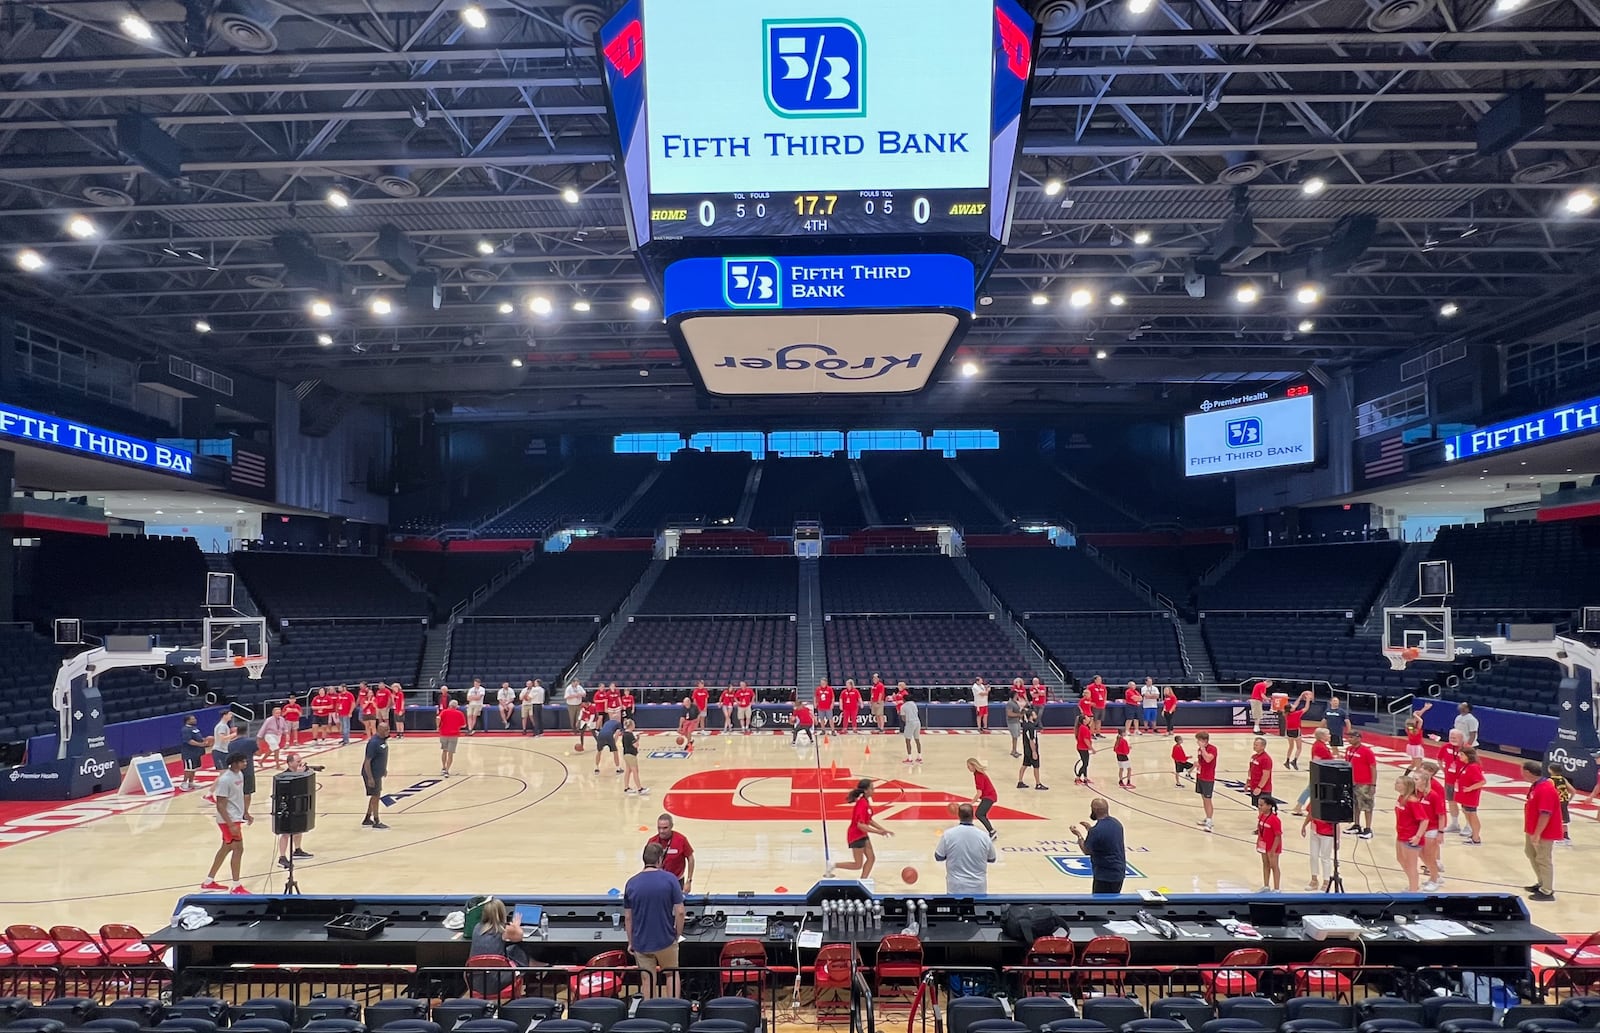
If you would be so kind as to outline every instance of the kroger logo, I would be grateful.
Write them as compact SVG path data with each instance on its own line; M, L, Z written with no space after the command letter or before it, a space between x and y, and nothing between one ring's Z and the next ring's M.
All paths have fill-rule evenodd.
M734 368L796 372L821 371L827 378L845 381L860 381L876 379L901 370L915 370L923 359L922 351L911 352L903 357L888 355L865 355L852 360L841 355L832 347L821 344L793 344L778 349L772 358L761 356L725 356L714 365L718 368Z
M103 777L110 771L117 766L115 761L97 760L91 757L84 760L80 766L79 773L97 778Z
M865 115L864 77L865 39L859 26L845 19L821 20L763 20L766 101L774 113L784 118L860 117Z
M1564 747L1558 747L1549 754L1547 763L1552 767L1559 767L1569 774L1576 773L1588 767L1588 758L1570 754Z
M1258 446L1262 440L1262 421L1256 417L1248 417L1227 421L1226 426L1227 445L1231 448L1244 448Z
M730 307L744 309L781 307L782 278L779 263L771 258L731 259L723 260L723 299Z

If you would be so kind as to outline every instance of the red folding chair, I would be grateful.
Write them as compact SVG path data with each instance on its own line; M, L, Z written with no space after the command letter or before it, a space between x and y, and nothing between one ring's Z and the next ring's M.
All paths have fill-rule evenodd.
M1068 968L1075 964L1077 955L1075 943L1068 937L1043 936L1036 938L1024 956L1022 968L1022 988L1024 996L1054 996L1071 994L1071 974L1066 972L1032 971L1029 966Z
M1131 961L1131 944L1124 936L1104 935L1091 938L1080 951L1077 963L1080 968L1092 968L1098 971L1079 973L1080 989L1093 990L1105 995L1114 994L1120 996L1126 992L1127 968Z
M764 984L767 959L764 945L761 941L753 939L730 940L721 950L718 963L721 993L726 996L760 996Z
M162 964L160 952L146 942L141 932L133 926L124 924L107 924L100 927L99 938L111 965L136 966Z
M1587 995L1592 993L1596 984L1600 984L1600 932L1594 932L1583 938L1569 937L1567 943L1556 945L1541 944L1538 949L1559 961L1561 965L1543 970L1541 981L1547 989L1565 984L1573 995Z
M604 952L593 957L588 963L569 979L569 994L572 999L591 997L618 997L624 987L624 980L617 971L597 971L633 968L628 952L617 950Z
M492 988L501 975L477 977L469 973L465 979L468 997L499 1002L514 1000L522 996L522 975L514 963L504 955L473 955L466 961L466 968L471 969L509 971L512 975L497 989Z
M20 967L55 967L59 965L60 948L44 928L32 925L13 925L6 928L5 937L15 956L15 966Z
M873 969L874 995L882 1004L892 1000L909 1006L915 999L919 982L923 974L923 946L916 936L905 934L891 934L883 938L879 943Z
M1360 949L1348 947L1330 947L1319 951L1309 963L1289 966L1296 996L1321 996L1350 1001L1364 959Z
M1218 997L1249 996L1256 994L1259 985L1258 974L1248 969L1261 969L1269 963L1267 952L1261 948L1241 948L1229 952L1220 964L1200 966L1200 978L1206 999L1214 1004Z
M852 966L856 960L856 952L852 944L827 944L820 948L813 970L814 1004L818 1026L840 1022L848 1024L851 1018L851 992Z

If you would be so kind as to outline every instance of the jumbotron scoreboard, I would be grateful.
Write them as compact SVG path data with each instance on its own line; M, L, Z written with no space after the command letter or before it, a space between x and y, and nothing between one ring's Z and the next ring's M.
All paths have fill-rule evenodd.
M971 322L976 289L1006 241L1035 45L1035 23L1012 0L631 0L602 29L598 42L617 132L624 203L632 243L662 296L670 330L700 384L713 394L896 393L924 388Z

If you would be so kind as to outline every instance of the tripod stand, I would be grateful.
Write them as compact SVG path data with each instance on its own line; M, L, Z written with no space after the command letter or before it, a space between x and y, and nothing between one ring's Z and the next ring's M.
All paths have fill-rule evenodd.
M294 849L292 846L286 857L288 861L283 892L284 895L302 895L295 874L295 866Z
M1345 889L1341 873L1339 847L1342 831L1340 823L1334 822L1333 827L1332 846L1332 872L1324 889L1324 893L1344 893Z

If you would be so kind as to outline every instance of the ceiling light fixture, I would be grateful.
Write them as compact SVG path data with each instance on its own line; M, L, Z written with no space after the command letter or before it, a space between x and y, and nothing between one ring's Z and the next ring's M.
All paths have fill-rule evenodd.
M1496 0L1493 10L1497 14L1509 14L1525 6L1527 0Z
M1065 187L1059 179L1049 179L1043 185L1043 193L1047 196L1053 197L1059 195Z
M473 29L478 30L486 29L488 22L487 16L481 7L474 3L469 3L461 9L460 16L463 22Z
M309 310L312 316L321 319L330 318L333 313L333 308L330 302L324 299L314 299L309 305Z
M333 335L324 332L316 334L316 341L318 345L325 347L331 346L334 341Z
M1126 304L1126 299L1124 295L1120 293L1114 293L1109 296L1108 301L1111 306L1120 308Z
M579 299L573 302L572 307L573 311L584 313L591 311L591 303L584 299Z
M1042 293L1035 293L1031 298L1031 303L1035 306L1043 306L1048 304L1049 300L1048 296Z
M502 315L511 315L514 311L514 306L509 302L501 302L498 306L498 312Z
M32 272L42 270L46 264L44 258L36 251L32 249L24 249L16 254L15 261L18 267L24 271Z
M1093 302L1093 295L1087 288L1076 288L1069 294L1069 306L1075 309L1080 309L1088 307Z
M329 189L325 195L325 201L331 206L337 209L344 209L348 207L350 203L350 197L344 190L338 187L334 187Z
M1569 215L1583 215L1594 211L1600 204L1600 197L1593 189L1582 187L1574 190L1567 195L1563 202L1563 208Z
M645 296L640 295L632 298L630 302L630 307L637 312L648 312L651 308L651 302L649 298Z
M969 360L964 362L961 367L961 373L963 377L970 378L975 376L979 371L979 367L977 363Z
M1245 283L1236 288L1234 295L1235 300L1240 304L1251 305L1258 301L1260 297L1260 289L1253 284Z
M579 203L581 199L581 195L579 191L573 187L569 186L564 188L561 195L563 200L568 204L575 205Z
M1304 284L1297 288L1294 299L1301 305L1312 305L1321 300L1322 295L1321 288L1315 284Z
M479 240L476 245L477 253L483 256L488 256L493 254L496 249L494 243L488 240Z
M511 366L515 368L520 368L524 366L524 362L522 358L513 357L510 362Z
M1107 358L1109 353L1104 349L1098 349L1095 354L1096 359L1103 360Z
M1327 182L1323 177L1314 175L1301 182L1301 190L1304 196L1314 197L1319 195L1327 189Z
M527 301L527 306L530 312L536 315L544 316L550 314L553 308L551 301L546 297L536 295L530 297Z
M154 39L155 34L151 24L138 14L129 12L119 22L119 26L125 35L142 42L148 42Z
M1459 306L1454 301L1447 301L1441 305L1438 311L1440 316L1444 318L1450 318L1455 316L1459 311Z
M380 316L386 316L392 313L393 309L393 304L385 295L376 295L369 300L368 307L372 314Z
M1146 229L1141 229L1134 232L1132 239L1135 245L1142 246L1148 245L1152 239L1152 235L1150 231Z
M194 330L198 333L205 334L212 332L212 326L206 319L197 319L193 325Z
M75 215L69 219L66 225L67 230L70 235L78 239L88 239L98 235L98 228L91 218L83 215Z
M1137 15L1146 13L1150 9L1153 4L1153 0L1127 0L1127 8L1129 13Z
M1310 319L1303 319L1298 324L1297 328L1300 333L1311 333L1315 328L1315 322Z

